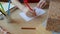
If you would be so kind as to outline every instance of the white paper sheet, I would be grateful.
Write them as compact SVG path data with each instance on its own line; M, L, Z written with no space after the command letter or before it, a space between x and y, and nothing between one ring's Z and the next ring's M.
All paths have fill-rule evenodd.
M45 10L35 7L36 8L34 8L37 16L43 15L45 12Z
M31 17L25 16L27 15L23 12L22 12L19 14L24 20L29 21L31 20L35 17ZM45 11L41 9L35 8L34 8L36 12L37 16L36 17L41 15L45 13Z
M33 17L31 18L27 16L26 15L24 12L22 12L19 14L24 20L29 21L33 19Z

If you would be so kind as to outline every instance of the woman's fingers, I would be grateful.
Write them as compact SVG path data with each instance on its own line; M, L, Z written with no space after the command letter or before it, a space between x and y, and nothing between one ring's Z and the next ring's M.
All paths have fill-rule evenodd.
M45 1L43 1L40 6L41 9L45 3Z
M41 8L45 5L46 1L42 0L37 4L38 9L39 8Z
M30 17L35 17L36 15L36 13L34 9L32 10L34 11L30 10L27 12L26 13L27 16Z
M37 3L37 7L41 7L40 6L42 2L42 0L40 0L38 4Z

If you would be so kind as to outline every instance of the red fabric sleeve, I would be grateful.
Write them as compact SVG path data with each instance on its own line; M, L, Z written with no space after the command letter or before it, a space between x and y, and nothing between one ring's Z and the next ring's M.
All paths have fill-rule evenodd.
M28 0L24 0L24 2L28 2Z

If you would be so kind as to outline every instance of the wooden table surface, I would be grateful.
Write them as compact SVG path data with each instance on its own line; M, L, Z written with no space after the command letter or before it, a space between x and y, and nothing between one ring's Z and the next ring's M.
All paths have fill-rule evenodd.
M40 17L38 17L28 22L27 22L18 14L22 11L18 9L16 10L12 13L11 12L11 16L15 21L16 19L16 23L9 23L6 21L6 17L4 20L0 20L0 26L1 26L12 34L53 34L51 32L46 30L42 25L42 24L47 18L47 13L44 15ZM36 30L32 29L33 30L29 30L25 29L27 30L21 29L22 27L35 28L36 28ZM32 3L30 4L32 7L36 6L36 3ZM48 11L46 10L45 10L46 12ZM33 6L33 4L34 4L34 5Z
M60 25L60 0L56 1L58 0L53 0L50 2L50 6L48 11L49 15L50 20L49 18L47 28L47 30L53 31L51 30L58 32L60 32L60 26L58 28L58 23Z

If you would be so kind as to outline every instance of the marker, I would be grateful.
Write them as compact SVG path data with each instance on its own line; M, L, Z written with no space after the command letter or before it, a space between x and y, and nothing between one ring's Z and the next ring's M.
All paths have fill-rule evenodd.
M0 2L1 9L0 7L0 12L6 16L7 14L4 9L1 3Z
M1 7L4 11L4 9L1 3L0 4Z
M9 2L8 6L8 10L7 13L9 17L10 14L10 0L8 0Z
M5 16L7 15L0 9L0 12Z
M32 12L36 17L36 14L34 10L29 6L28 1L29 0L24 0L24 4L31 10L31 14Z
M29 6L28 1L29 0L24 0L24 4L31 10L33 11L33 9Z

